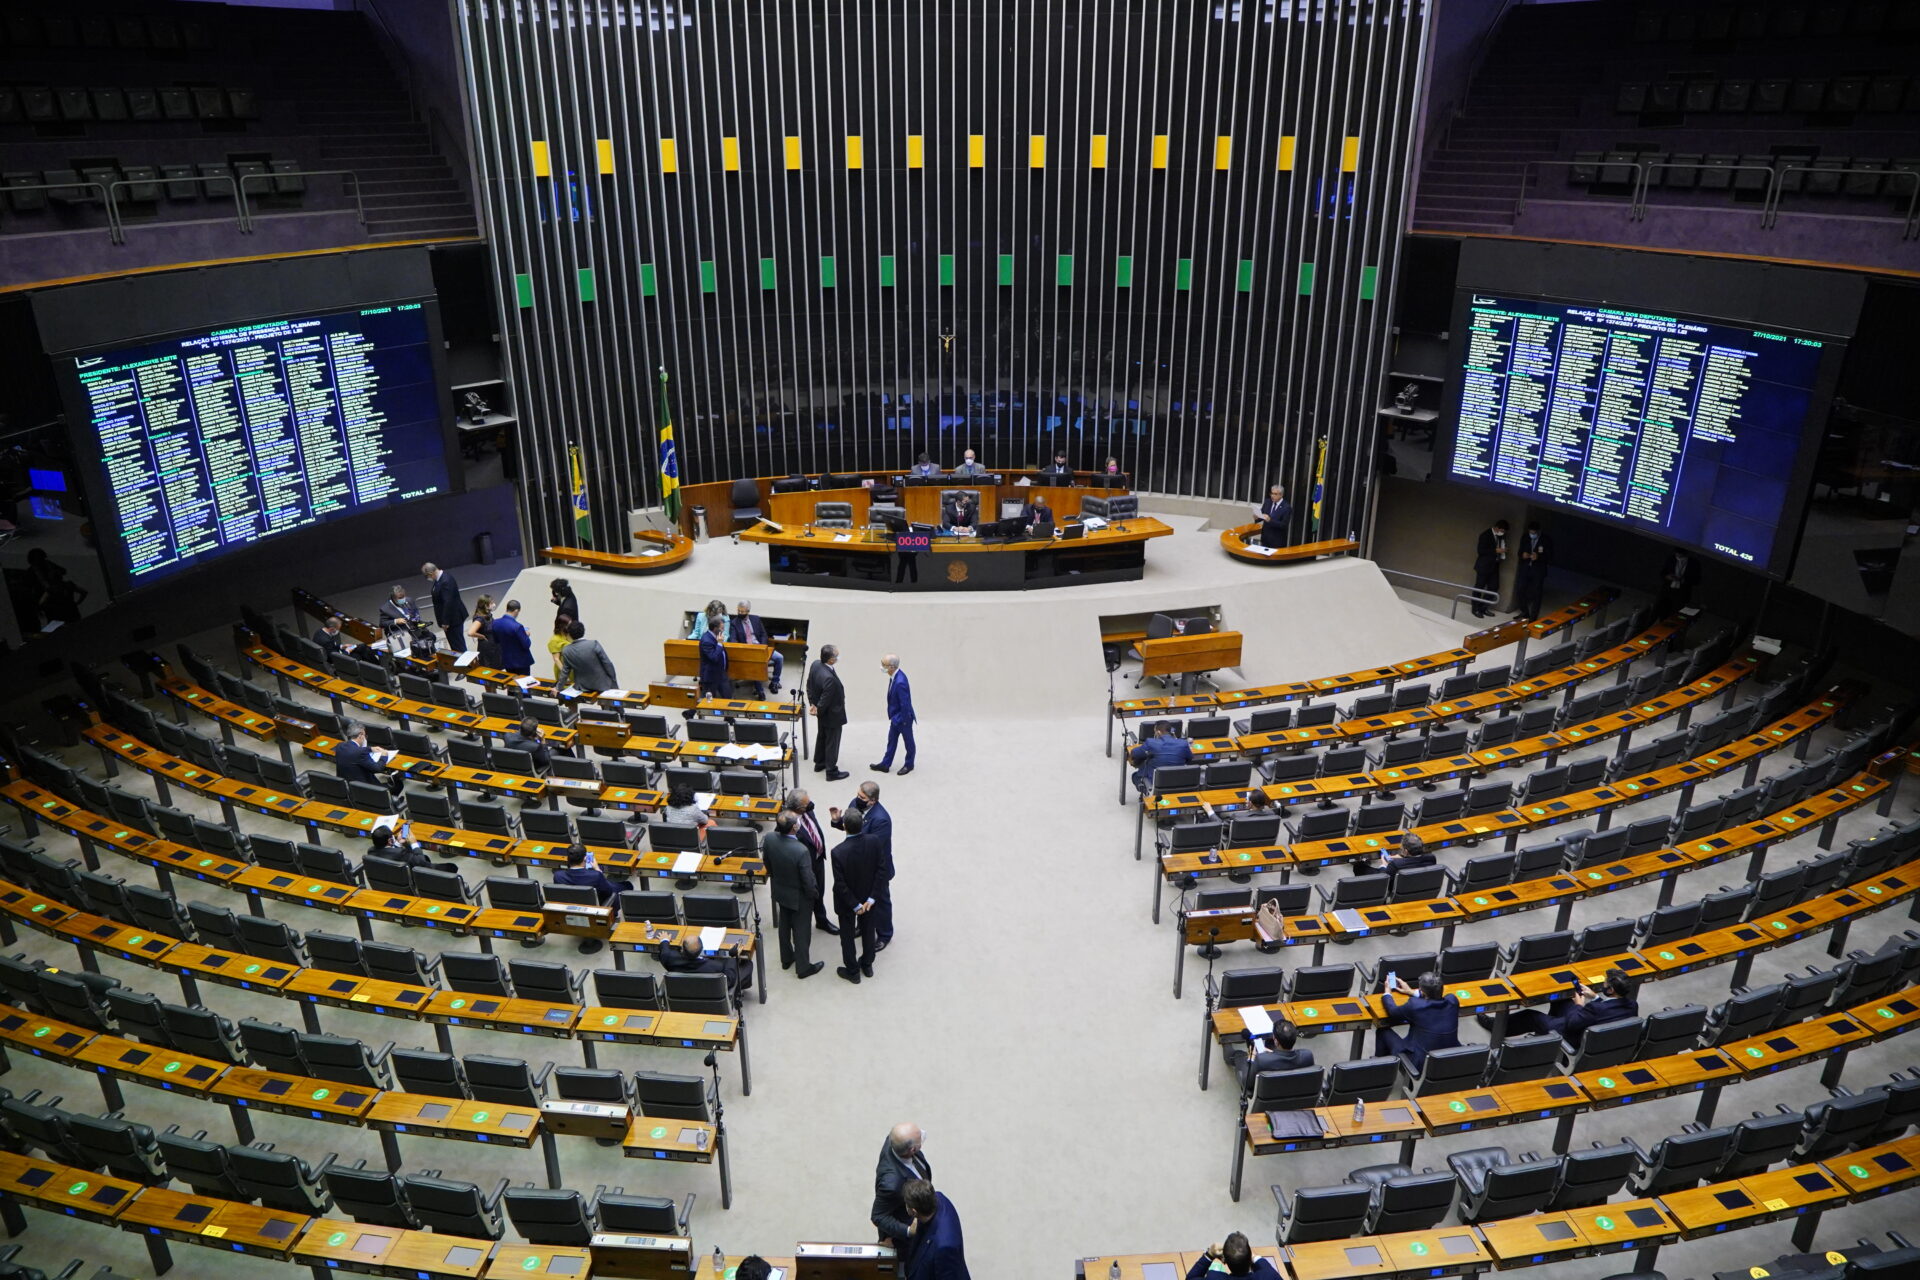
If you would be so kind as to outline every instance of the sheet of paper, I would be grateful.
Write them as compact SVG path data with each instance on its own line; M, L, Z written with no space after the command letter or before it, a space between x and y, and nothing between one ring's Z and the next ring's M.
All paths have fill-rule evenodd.
M1086 515L1081 518L1081 523L1090 531L1105 527L1107 521L1099 516Z
M739 744L727 743L719 746L715 752L721 759L736 760L747 758L748 748Z
M600 700L623 700L631 696L629 691L625 689L602 690L599 695Z
M570 684L557 690L558 696L569 698L579 698L582 694L582 690Z
M397 832L403 821L398 814L387 814L376 817L372 828L376 830L382 827L387 827Z
M709 809L715 804L718 794L714 792L698 792L695 796L695 803L697 807L704 810Z
M530 676L518 677L513 683L523 690L531 688L538 682L538 677Z
M470 666L477 660L478 654L476 650L469 650L460 654L455 660L453 665L457 668L464 668Z
M394 756L396 752L392 750L383 748L372 748L370 752L377 762L384 764Z
M702 856L698 851L687 851L679 854L676 858L673 869L676 874L688 874L696 872L701 868Z
M724 945L727 930L723 927L703 927L700 932L700 942L703 950L720 950Z
M834 541L838 543L850 542L853 536L849 533L840 533L834 536Z
M1271 557L1274 553L1276 549L1258 545L1247 545L1244 549L1251 553Z
M1257 1037L1269 1034L1273 1031L1273 1020L1263 1006L1246 1006L1241 1008L1243 1019L1250 1034Z

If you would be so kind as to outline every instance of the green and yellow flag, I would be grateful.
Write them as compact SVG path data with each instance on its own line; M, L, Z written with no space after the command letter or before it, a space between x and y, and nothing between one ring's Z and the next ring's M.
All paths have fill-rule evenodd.
M590 506L580 448L576 445L569 445L572 481L572 499L577 537L582 545L591 546L593 541Z
M668 522L677 525L680 511L679 474L672 413L668 392L668 375L663 366L659 371L660 389L660 415L658 460L663 511Z
M1317 537L1320 532L1325 481L1328 441L1326 437L1320 437L1317 443L1314 483L1312 492L1311 519L1313 533Z

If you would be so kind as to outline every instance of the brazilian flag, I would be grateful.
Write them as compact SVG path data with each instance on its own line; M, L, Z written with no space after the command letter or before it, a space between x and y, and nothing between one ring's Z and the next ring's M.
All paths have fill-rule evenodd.
M1317 537L1320 531L1326 470L1326 460L1328 441L1326 437L1320 437L1317 443L1314 483L1312 492L1311 519L1313 533Z
M658 458L662 504L667 521L671 524L678 525L680 509L680 482L672 412L668 392L668 374L662 367L659 371L660 389L660 416Z
M577 445L569 445L572 481L572 501L577 537L582 545L591 546L593 541L590 507L580 449Z

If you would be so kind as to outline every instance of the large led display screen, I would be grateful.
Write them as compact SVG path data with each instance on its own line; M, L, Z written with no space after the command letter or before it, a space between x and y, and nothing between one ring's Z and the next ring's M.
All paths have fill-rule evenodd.
M81 410L76 434L98 453L101 493L108 508L95 521L109 573L136 589L237 548L364 511L450 491L448 446L426 302L411 300L341 312L246 323L77 355L67 360L70 402Z
M1715 558L1777 574L1791 555L1811 471L1813 448L1843 347L1834 338L1607 304L1502 296L1463 290L1455 313L1456 389L1441 438L1439 475L1454 482L1503 492L1697 549Z

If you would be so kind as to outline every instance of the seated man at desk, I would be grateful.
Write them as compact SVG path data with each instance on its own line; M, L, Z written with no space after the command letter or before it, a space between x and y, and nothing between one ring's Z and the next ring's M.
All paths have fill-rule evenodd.
M1028 533L1036 537L1052 537L1054 529L1054 515L1044 492L1034 492L1022 508L1019 518Z
M1420 867L1435 865L1438 859L1416 833L1410 831L1403 834L1399 846L1384 848L1377 860L1356 859L1353 865L1362 874L1388 873L1396 881L1401 873Z
M566 850L566 866L554 869L553 882L558 885L594 888L599 903L603 906L613 902L618 893L632 889L635 885L629 880L613 880L599 868L593 854L585 845L576 843ZM578 949L581 954L592 954L601 950L605 944L598 938L583 938Z
M1246 1065L1246 1084L1250 1087L1253 1076L1263 1073L1309 1068L1316 1064L1312 1049L1296 1047L1297 1029L1293 1023L1284 1019L1274 1023L1272 1033L1259 1038L1259 1050L1249 1055Z
M1204 1280L1218 1265L1230 1276L1245 1276L1260 1280L1281 1280L1270 1259L1253 1257L1252 1247L1246 1236L1238 1231L1227 1236L1223 1242L1212 1245L1198 1257L1187 1274L1186 1280Z
M733 643L745 643L772 646L772 637L763 620L753 613L751 601L738 601L735 614L729 619L727 641ZM780 693L784 662L783 654L775 647L770 655L768 691L776 695Z
M736 999L752 986L753 966L742 962L739 956L732 952L705 956L699 934L691 934L682 939L680 943L663 945L659 957L663 968L674 973L716 973L726 976L730 992Z
M347 642L342 633L343 619L336 614L325 619L320 628L316 630L312 638L329 659L342 652L347 648Z
M1141 739L1129 754L1130 761L1138 766L1132 776L1133 784L1142 795L1151 794L1153 775L1159 768L1169 765L1185 765L1193 763L1192 749L1189 743L1175 732L1177 726L1171 721L1161 721L1143 729Z
M349 721L346 734L334 749L333 757L337 776L345 781L379 784L396 793L404 786L405 776L397 772L389 775L383 768L380 760L369 746L366 726Z
M1636 982L1620 968L1609 968L1599 990L1578 983L1572 994L1553 998L1545 1014L1535 1010L1517 1010L1508 1015L1506 1035L1549 1031L1559 1034L1571 1048L1578 1048L1588 1028L1606 1022L1639 1016Z
M525 752L531 757L536 768L543 774L550 770L552 762L551 750L542 739L538 721L528 716L520 721L516 733L506 736L502 745L507 749Z
M978 496L973 490L958 491L943 500L942 523L946 528L971 530L977 521L978 511Z
M930 460L929 453L922 452L917 455L914 463L908 472L909 476L916 478L932 478L943 474L940 465Z
M1376 1052L1378 1056L1400 1055L1405 1057L1414 1071L1420 1069L1429 1050L1459 1047L1458 1028L1460 1012L1457 998L1445 992L1439 975L1432 970L1418 975L1417 987L1410 987L1395 975L1389 978L1389 988L1383 999L1385 1015L1377 1035ZM1401 1023L1409 1029L1404 1035L1390 1028Z
M964 453L962 463L951 472L956 477L978 477L987 474L986 468L977 462L975 451L968 448Z
M1040 475L1054 477L1072 477L1072 470L1065 451L1056 451L1052 462L1040 470Z

